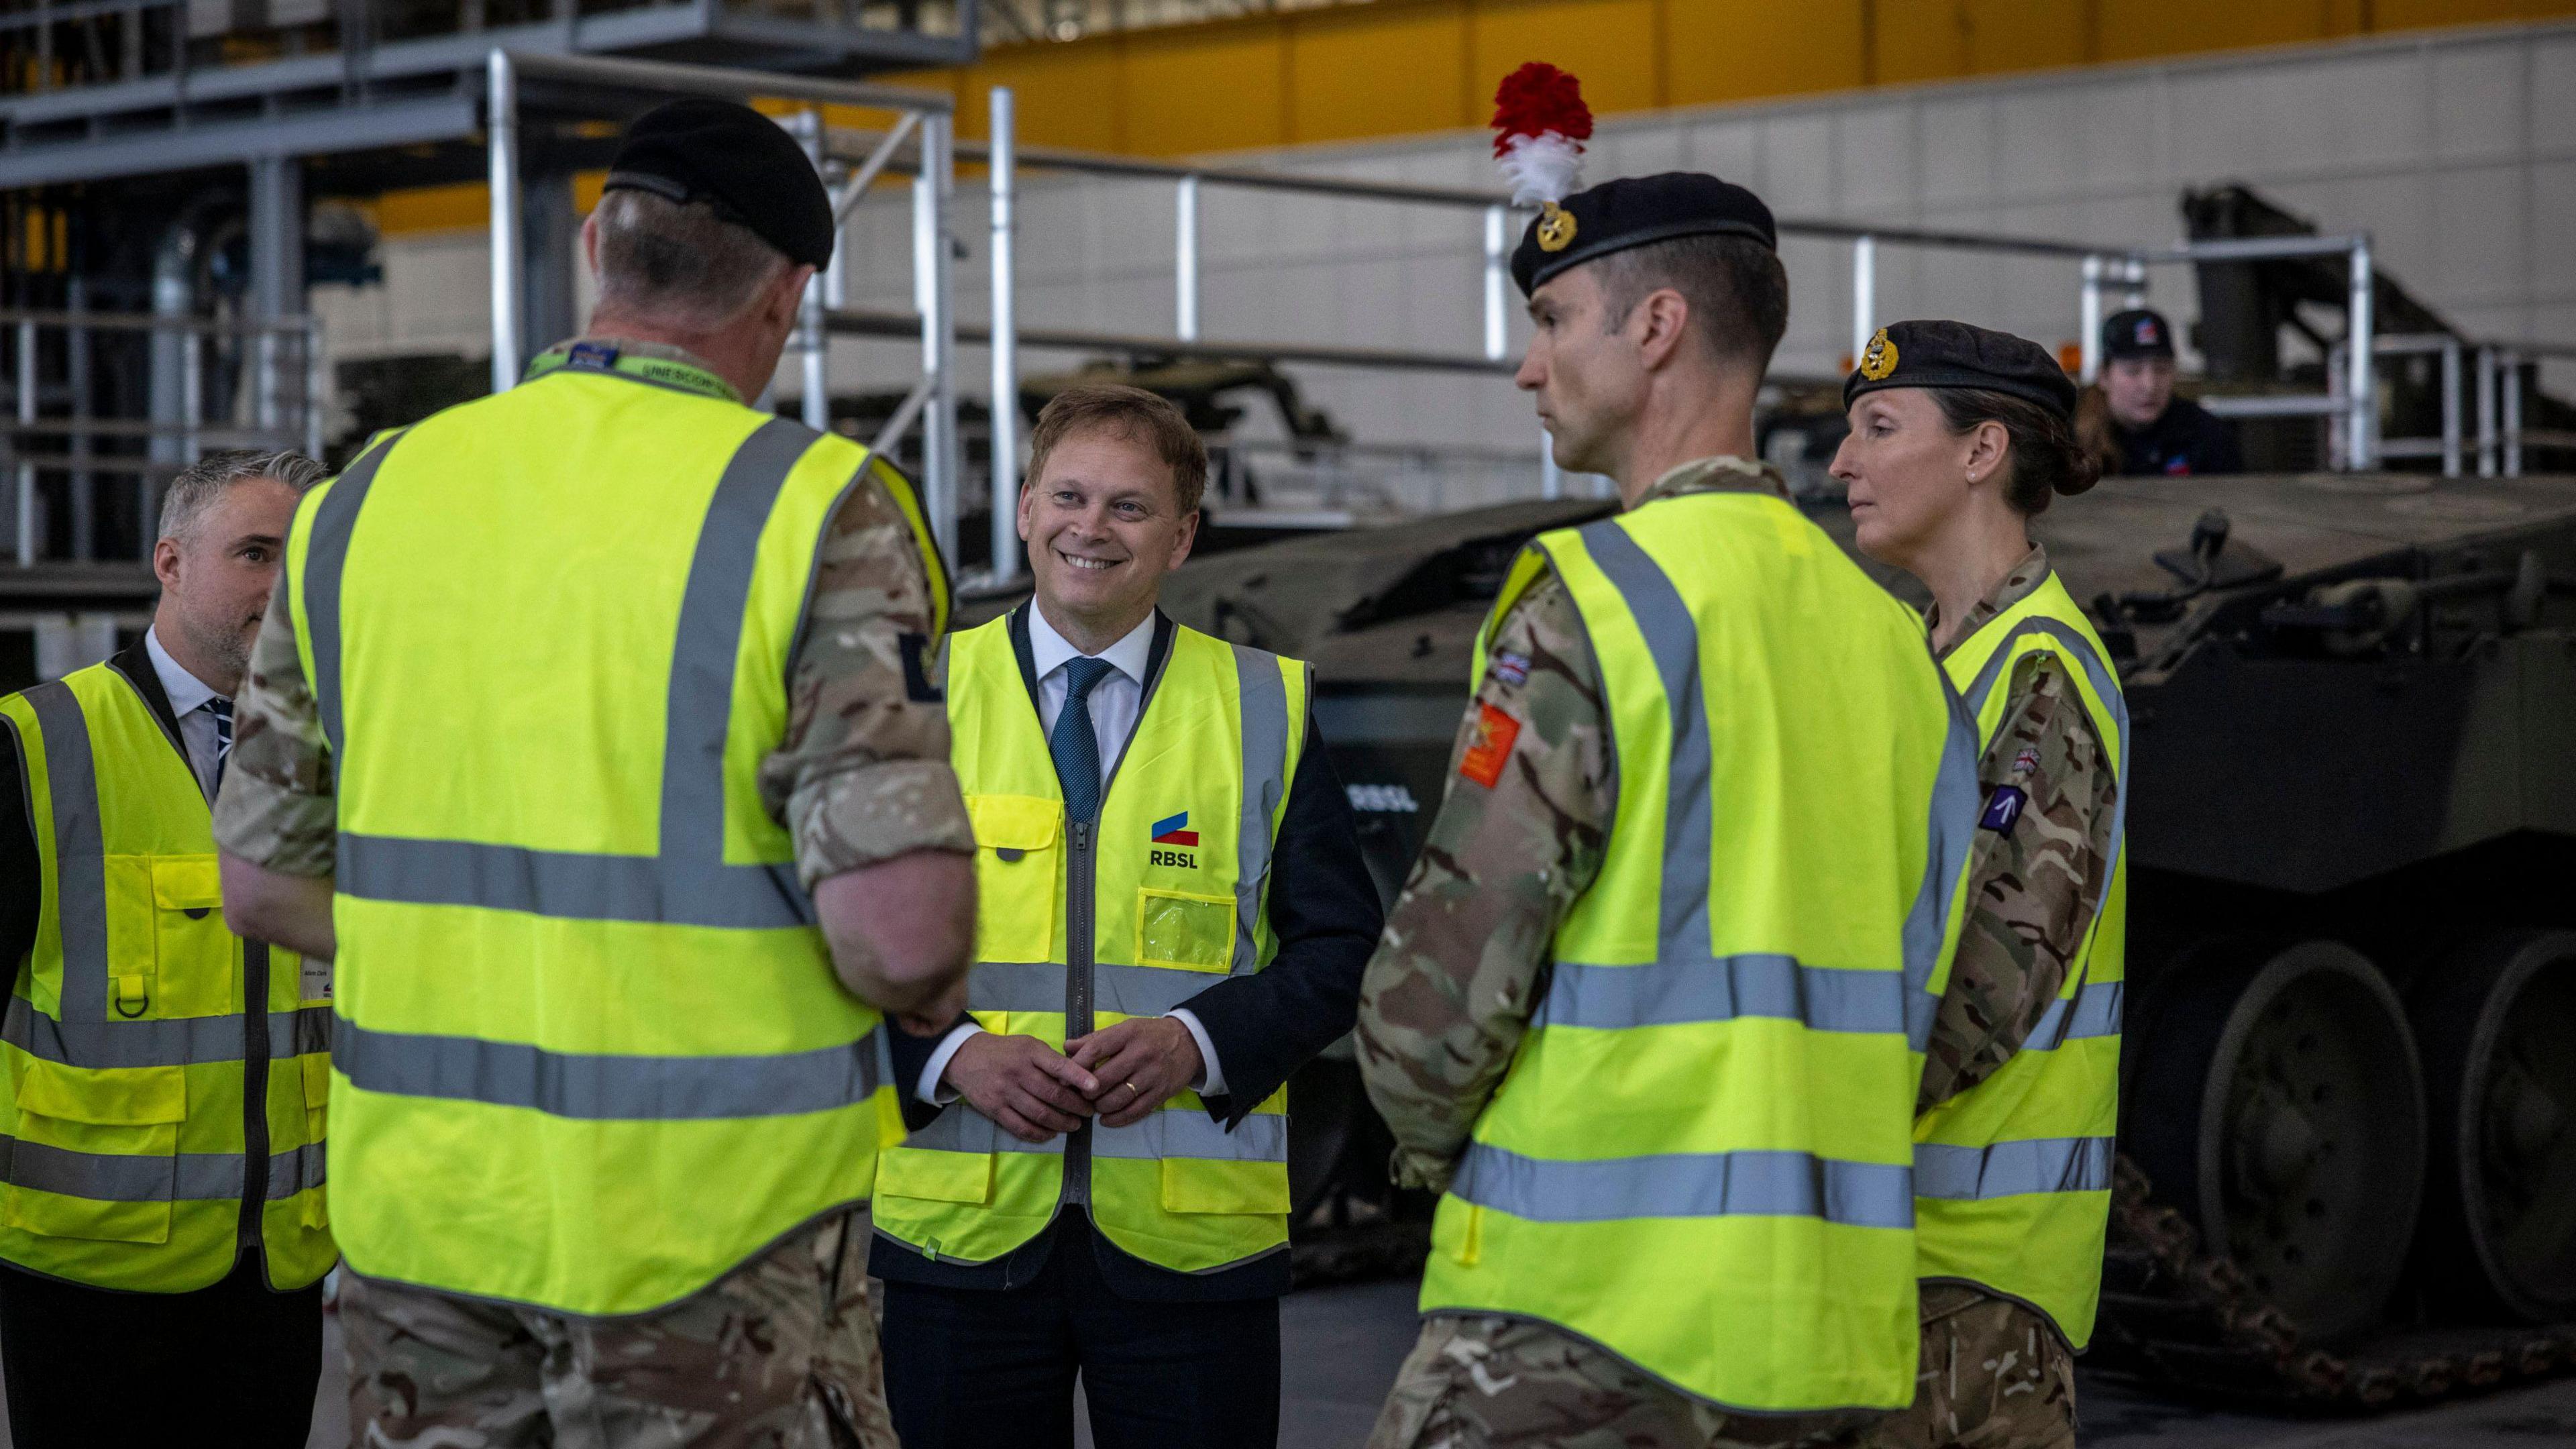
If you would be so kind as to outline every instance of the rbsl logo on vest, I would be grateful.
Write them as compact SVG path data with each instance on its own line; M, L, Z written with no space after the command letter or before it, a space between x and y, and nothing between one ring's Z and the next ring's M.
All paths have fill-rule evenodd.
M1185 811L1157 821L1152 828L1151 843L1156 846L1194 847L1199 844L1198 832L1187 829L1189 814ZM1149 855L1149 863L1153 865L1196 869L1195 858L1177 849L1153 849Z

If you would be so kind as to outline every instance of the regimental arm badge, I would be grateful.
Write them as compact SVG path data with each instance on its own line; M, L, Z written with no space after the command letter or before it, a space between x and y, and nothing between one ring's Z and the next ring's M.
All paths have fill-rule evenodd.
M1553 254L1565 250L1575 239L1577 228L1576 216L1553 201L1543 202L1541 214L1536 227L1536 239L1542 251Z
M1858 364L1858 371L1863 378L1873 382L1884 380L1893 372L1898 364L1898 350L1883 327L1869 341Z

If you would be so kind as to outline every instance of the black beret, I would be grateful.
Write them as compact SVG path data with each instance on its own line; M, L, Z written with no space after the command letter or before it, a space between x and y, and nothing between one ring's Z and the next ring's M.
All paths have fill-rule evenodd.
M1878 390L1904 388L1967 388L1991 390L2031 401L2064 417L2071 417L2079 390L2053 355L2039 344L2014 335L1948 320L1914 320L1892 323L1874 335L1842 390L1846 410L1859 395Z
M1719 234L1747 236L1777 251L1775 222L1768 207L1749 190L1704 174L1675 172L1646 177L1615 179L1579 192L1544 210L1529 225L1512 258L1512 275L1525 296L1570 267L1622 249L1685 236Z
M829 262L835 240L831 204L826 188L800 144L776 123L745 105L712 98L689 98L662 104L633 122L611 164L604 190L639 189L680 204L708 202L722 219L743 226L797 263L821 267Z
M2162 314L2151 309L2133 309L2114 314L2104 322L2103 342L2106 355L2112 358L2173 357L2175 353L2170 324Z

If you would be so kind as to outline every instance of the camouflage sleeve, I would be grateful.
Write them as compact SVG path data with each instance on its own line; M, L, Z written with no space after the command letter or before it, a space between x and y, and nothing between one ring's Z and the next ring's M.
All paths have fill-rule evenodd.
M1488 670L1470 704L1453 752L1446 794L1365 973L1356 1038L1367 1090L1396 1137L1395 1176L1404 1185L1442 1189L1546 989L1550 942L1566 911L1599 874L1615 800L1614 765L1597 665L1571 596L1549 575L1534 583L1495 628Z
M790 662L788 712L782 743L762 762L759 777L763 806L794 838L800 880L809 888L822 878L926 848L971 854L972 838L956 775L949 762L950 733L938 683L942 668L923 559L903 513L881 485L862 479L840 502L820 541L812 590Z
M1933 1026L1918 1114L1990 1078L2018 1049L2060 992L2099 902L2108 865L2116 781L2079 693L2057 660L2036 654L2020 661L2009 684L2007 716L1980 763L1981 798L1991 801L1999 790L2020 790L2026 798L2008 830L1978 829L1971 864L1970 913Z
M235 703L235 737L213 813L213 835L224 852L279 873L316 878L334 873L337 820L330 759L318 708L302 666L287 600L287 581L282 572L256 639Z

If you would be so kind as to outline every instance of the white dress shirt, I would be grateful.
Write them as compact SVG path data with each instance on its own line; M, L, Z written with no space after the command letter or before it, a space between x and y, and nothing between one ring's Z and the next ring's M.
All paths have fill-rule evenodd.
M144 640L147 653L177 721L180 737L189 764L210 802L215 792L218 743L217 722L205 706L223 697L176 662L157 639L157 628L148 628Z
M1040 723L1050 738L1069 693L1066 664L1077 657L1095 657L1113 667L1094 685L1086 701L1096 735L1103 793L1139 719L1156 619L1152 613L1126 635L1095 656L1087 656L1057 631L1033 600L1028 612L1033 671L1037 677ZM955 1050L983 1028L969 1020L943 1039L926 1064L916 1090L921 1101L954 1102L958 1094L939 1085ZM1193 1087L1204 1095L1224 1096L1225 1082L1212 1041L1194 1013L1177 1007L1168 1014L1185 1025L1199 1049L1205 1071Z

